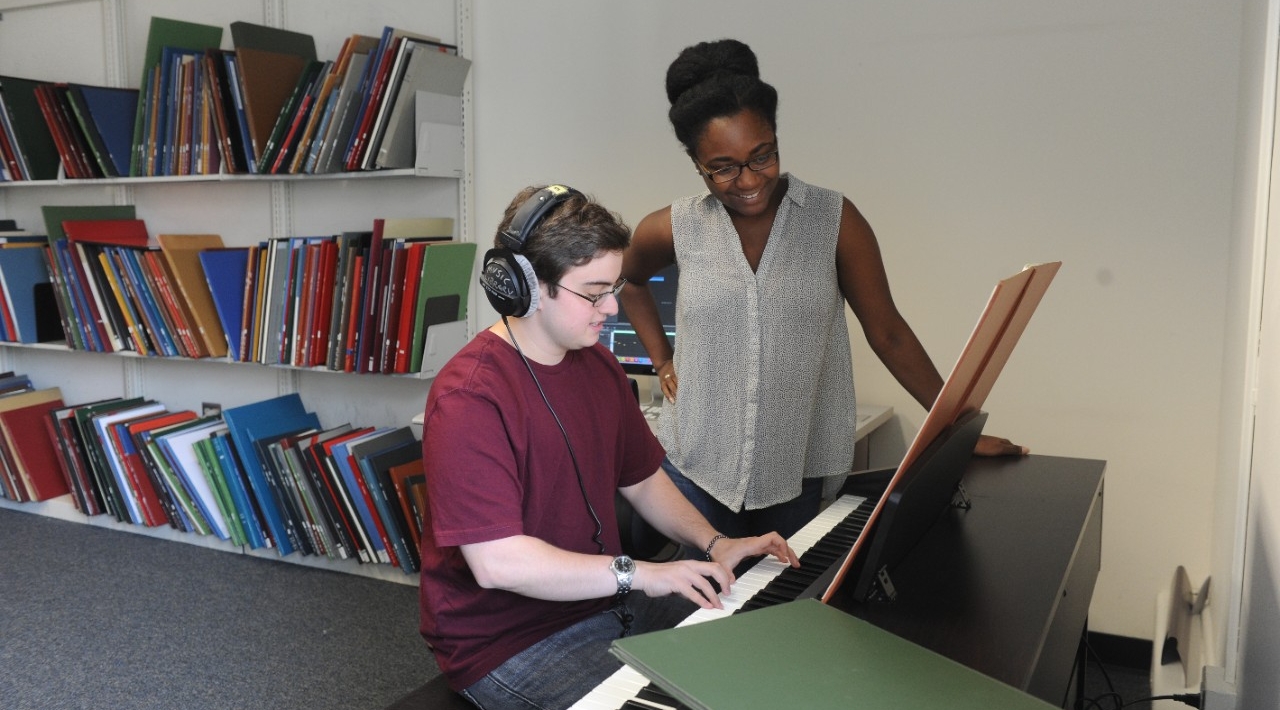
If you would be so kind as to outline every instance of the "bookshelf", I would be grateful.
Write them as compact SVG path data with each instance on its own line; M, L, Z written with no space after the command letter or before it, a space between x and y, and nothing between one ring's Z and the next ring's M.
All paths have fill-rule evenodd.
M213 233L221 235L227 246L247 246L272 237L327 235L369 229L373 219L430 216L454 218L456 239L472 242L471 95L469 89L462 95L464 164L461 175L444 175L428 167L306 175L257 175L235 174L0 182L0 218L13 219L30 232L44 232L41 205L133 205L151 234ZM469 55L471 0L396 0L354 4L338 0L230 0L214 4L194 4L173 0L128 3L118 0L80 3L24 2L0 4L0 63L7 74L45 80L135 87L152 15L222 26L241 20L312 34L320 57L334 58L345 38L355 32L376 36L387 25L432 35ZM194 359L71 350L64 345L0 343L0 369L28 374L40 386L59 386L68 404L118 396L147 396L175 409L201 410L210 403L229 408L296 391L325 427L347 422L371 426L406 426L421 411L434 371L476 332L477 288L469 293L468 320L431 328L421 373L408 375L342 373L324 369L236 362L223 358ZM363 564L239 547L212 537L119 523L108 516L84 517L66 497L38 503L16 503L0 498L1 507L267 558L416 585L417 578L388 565ZM230 35L224 31L223 48L230 47Z

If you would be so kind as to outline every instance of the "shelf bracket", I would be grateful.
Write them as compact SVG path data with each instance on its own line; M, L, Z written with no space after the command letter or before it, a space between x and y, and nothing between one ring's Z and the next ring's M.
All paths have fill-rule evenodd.
M127 357L122 359L123 390L125 398L143 396L146 392L146 384L145 369L143 365L144 360L140 358L131 358Z
M294 369L284 368L280 368L277 372L277 391L278 395L285 395L300 391L301 387L301 378L300 371Z

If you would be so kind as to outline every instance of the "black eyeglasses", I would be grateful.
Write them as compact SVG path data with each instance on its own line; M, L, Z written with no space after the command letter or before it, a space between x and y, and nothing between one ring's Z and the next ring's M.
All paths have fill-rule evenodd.
M620 292L627 282L625 278L607 290L599 294L591 295L587 295L571 290L559 283L554 284L558 287L589 302L593 306L598 306L600 301L609 296L617 297Z
M714 170L710 170L698 163L698 166L706 176L716 183L726 183L736 179L740 176L744 167L748 168L755 172L763 171L777 164L779 156L779 150L774 150L741 163L726 166Z

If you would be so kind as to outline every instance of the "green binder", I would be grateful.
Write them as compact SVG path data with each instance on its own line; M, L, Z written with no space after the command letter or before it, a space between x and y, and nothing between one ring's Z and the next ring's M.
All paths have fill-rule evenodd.
M432 325L466 319L469 286L473 278L474 261L477 247L476 243L455 242L434 244L426 248L417 298L409 372L421 372L423 351L428 328Z
M1050 704L814 599L786 603L706 622L612 641L611 652L693 710L773 710L792 707L810 710L844 710L863 707L884 710L1049 710Z

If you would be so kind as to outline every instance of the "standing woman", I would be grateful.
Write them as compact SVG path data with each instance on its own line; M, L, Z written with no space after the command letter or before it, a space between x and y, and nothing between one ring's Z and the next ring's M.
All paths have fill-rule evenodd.
M666 400L658 435L668 454L663 466L680 489L719 530L731 536L775 530L788 538L820 511L823 477L849 472L853 461L856 404L844 304L851 306L873 351L910 395L928 410L944 382L911 328L895 307L874 233L853 204L838 192L810 185L782 171L776 119L777 90L760 79L756 56L746 44L728 39L686 47L667 70L666 85L672 126L708 190L647 215L638 225L623 264L622 304L652 359ZM647 281L654 273L674 262L680 270L675 351L665 337ZM983 436L975 451L987 455L1026 453L1006 440Z

